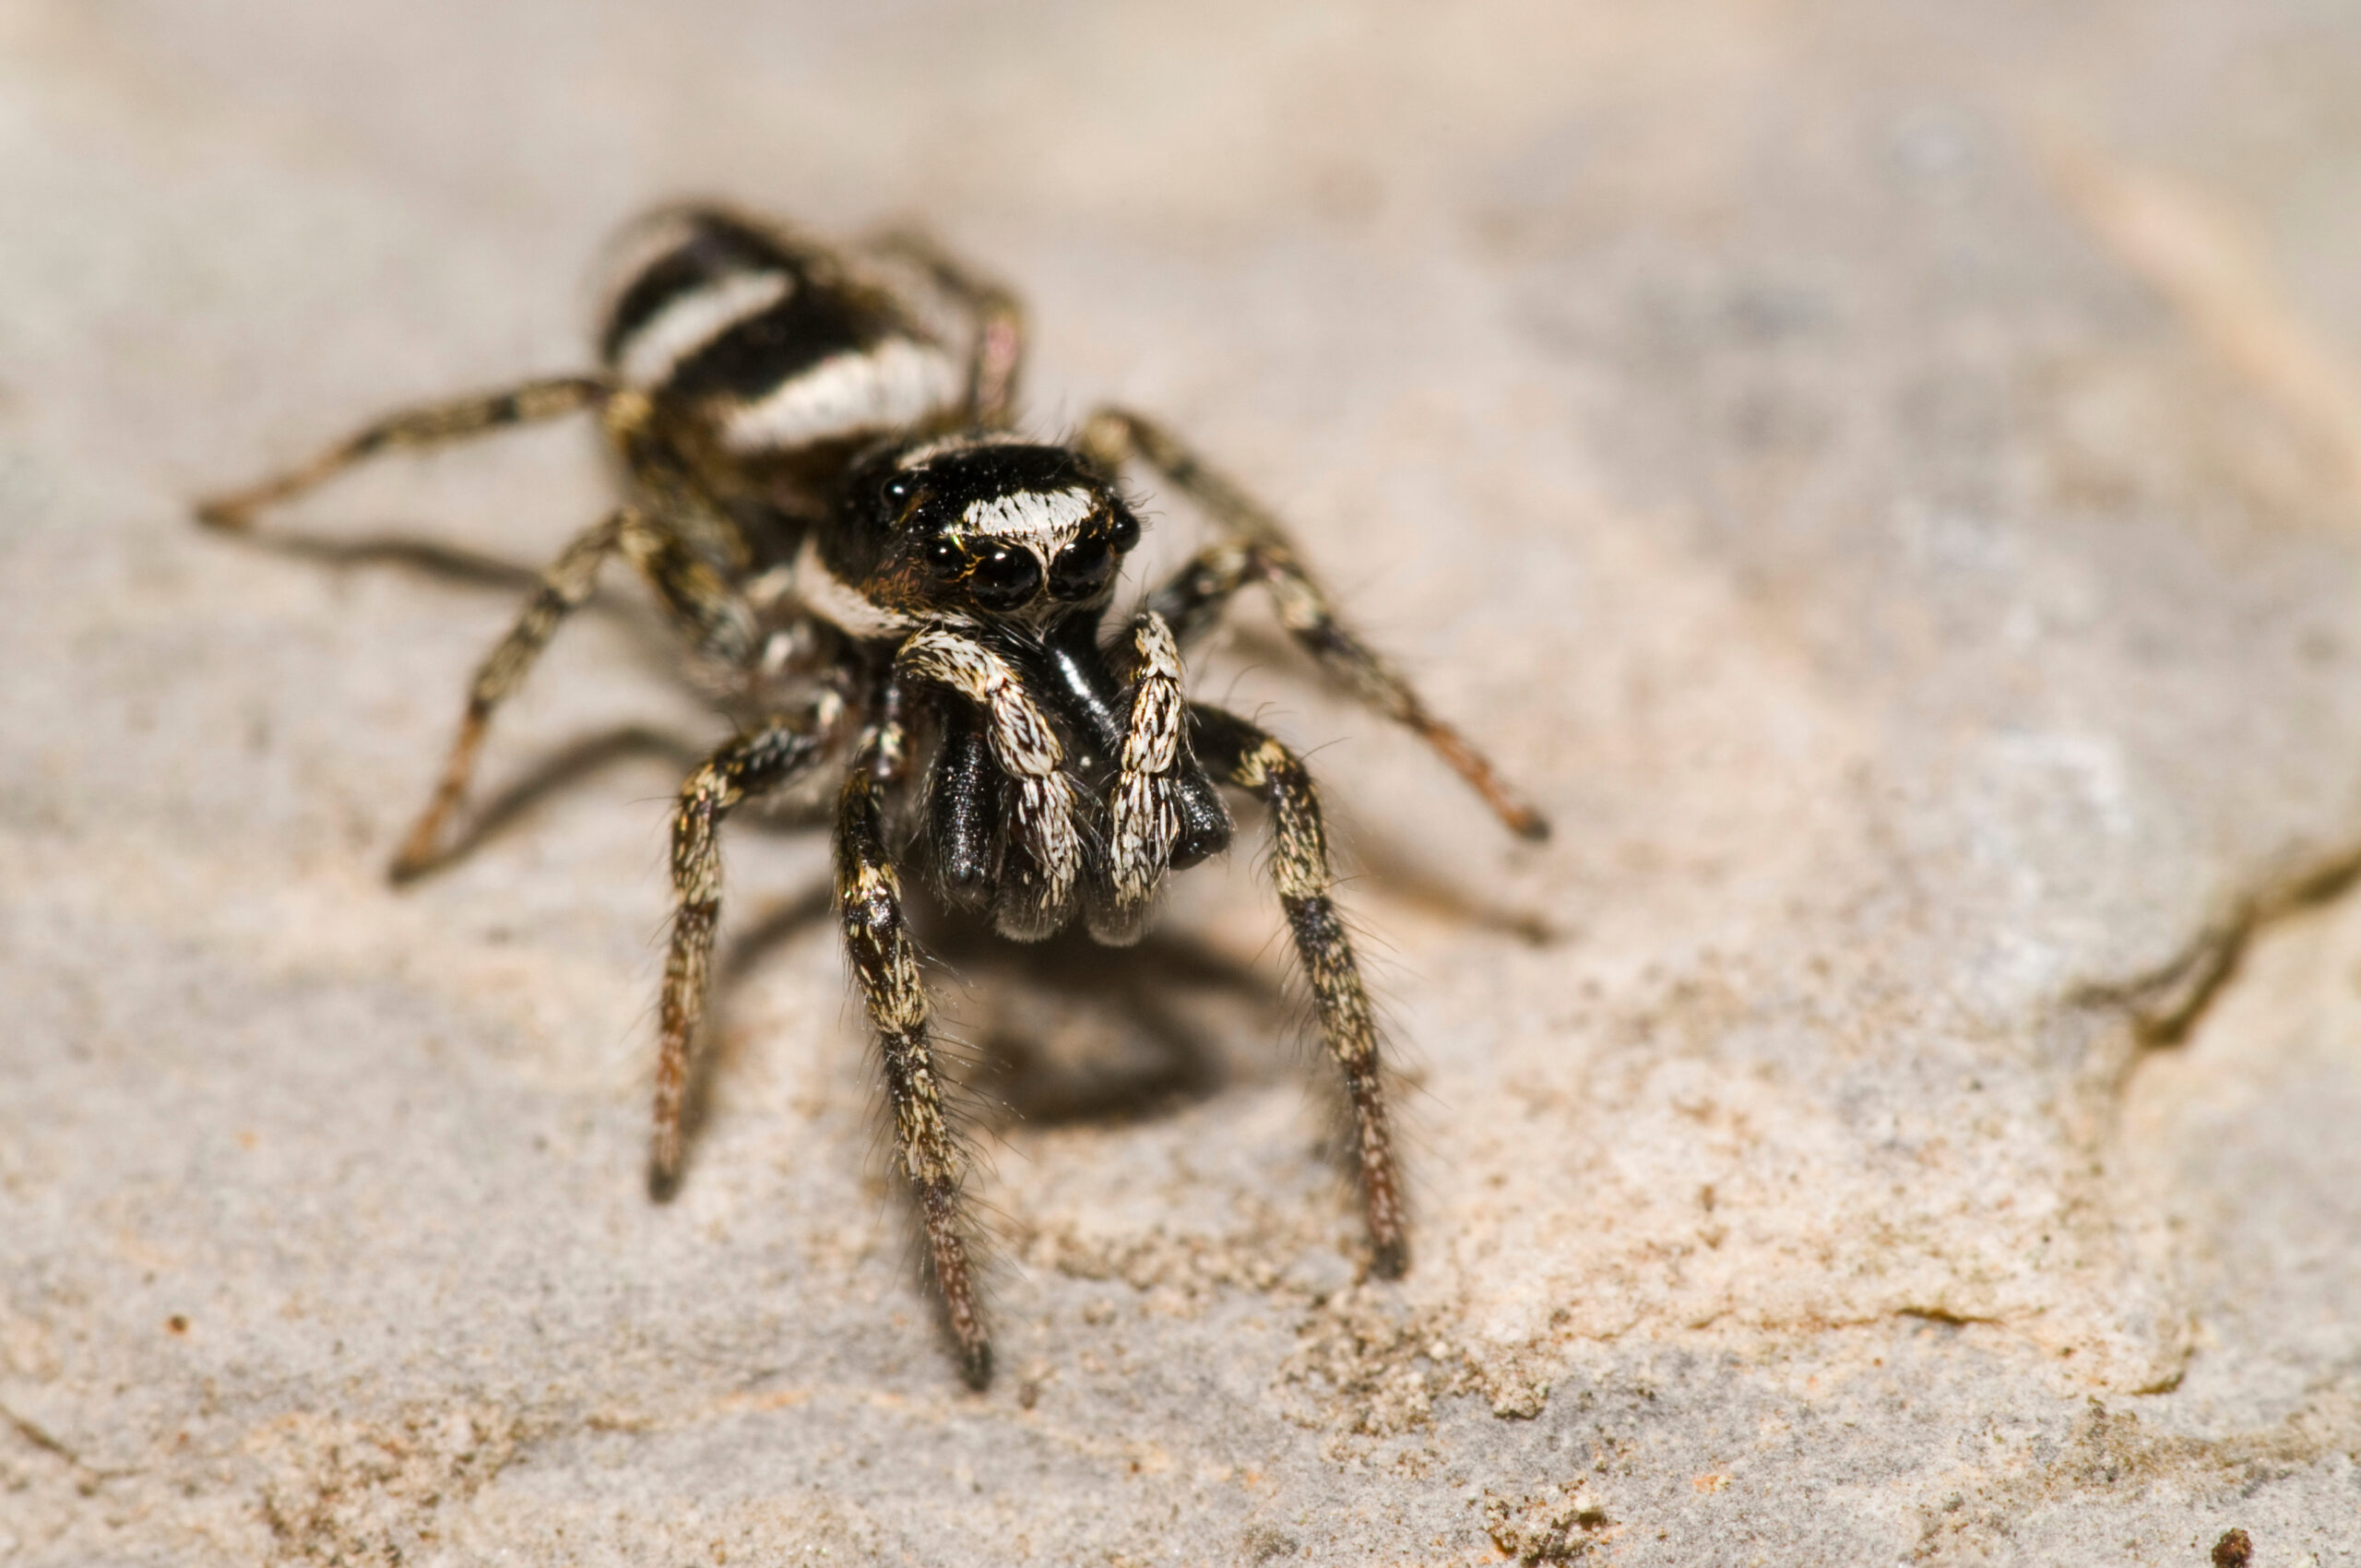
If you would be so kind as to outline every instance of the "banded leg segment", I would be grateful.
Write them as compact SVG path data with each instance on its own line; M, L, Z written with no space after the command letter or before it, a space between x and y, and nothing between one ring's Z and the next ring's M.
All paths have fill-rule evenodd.
M571 375L531 381L508 389L406 409L383 417L304 464L243 490L198 503L198 519L219 529L241 530L250 526L254 514L264 506L290 500L320 485L346 469L372 456L395 449L422 449L463 440L517 424L544 422L593 407L605 399L611 389L606 381L597 376Z
M1510 830L1531 840L1548 837L1548 823L1455 728L1435 715L1404 677L1338 622L1326 594L1306 569L1280 523L1227 478L1205 467L1185 445L1155 422L1125 410L1105 409L1085 423L1080 445L1110 473L1126 458L1137 457L1203 507L1228 537L1199 554L1151 597L1150 606L1169 623L1183 648L1209 631L1231 600L1247 582L1267 587L1283 628L1348 691L1420 736L1489 805Z
M931 1056L929 999L904 918L899 876L885 852L875 775L865 762L852 768L841 797L836 840L836 896L844 940L877 1040L896 1127L899 1163L916 1201L926 1230L930 1260L967 1384L980 1390L991 1379L991 1348L968 1260L968 1229L960 1201L966 1159L946 1115L943 1089Z
M665 603L693 645L722 660L741 659L753 636L753 614L727 582L638 513L626 507L579 536L543 571L541 586L476 671L459 729L433 793L403 841L388 873L397 882L409 880L435 867L447 852L443 841L449 822L465 796L492 714L521 683L565 617L589 600L603 562L619 550L627 555Z
M830 694L801 713L781 717L727 743L687 777L673 818L670 862L676 904L662 992L650 1164L651 1185L661 1193L677 1179L681 1150L681 1127L693 1046L706 1006L721 887L718 830L725 816L744 801L785 787L809 769L829 748L841 710L841 701Z
M958 303L972 320L976 334L969 362L968 409L975 424L990 429L1004 429L1012 417L1024 353L1025 322L1023 307L1012 291L976 273L930 236L918 231L895 230L879 236L872 244L876 253L903 259L923 270L933 284Z
M1062 928L1072 908L1084 861L1075 790L1063 769L1066 751L1049 718L1003 656L973 639L944 630L927 630L909 637L896 654L894 671L896 686L924 683L943 687L973 705L982 718L985 742L1007 786L1001 795L1010 821L1001 864L994 923L1001 933L1016 940L1039 940Z
M742 592L697 550L682 530L692 520L670 511L660 514L660 527L635 516L620 540L623 550L662 602L683 638L696 653L726 670L743 669L754 657L758 618Z
M1182 827L1181 771L1189 754L1181 664L1173 634L1161 616L1150 610L1134 618L1130 632L1130 711L1109 806L1104 887L1094 890L1089 926L1096 940L1112 945L1127 945L1139 940L1150 906L1172 862Z
M1341 1072L1354 1120L1359 1182L1372 1248L1372 1268L1382 1277L1397 1277L1408 1262L1405 1210L1386 1104L1374 1016L1343 923L1330 895L1332 877L1316 790L1301 761L1274 738L1236 716L1203 704L1189 707L1198 754L1216 776L1260 798L1270 811L1274 837L1271 870L1298 955L1310 984L1326 1048Z
M388 872L395 881L407 881L431 869L442 859L444 829L464 796L492 712L516 688L546 647L561 622L590 598L601 564L617 548L629 523L628 514L619 512L576 537L542 573L542 583L511 628L480 665L471 685L465 713L433 794L408 833Z

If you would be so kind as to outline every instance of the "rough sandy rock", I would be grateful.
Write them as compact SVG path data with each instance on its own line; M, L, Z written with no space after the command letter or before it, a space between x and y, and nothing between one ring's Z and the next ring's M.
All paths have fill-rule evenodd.
M0 1561L102 1562L2192 1562L2242 1527L2258 1564L2361 1562L2361 922L2348 896L2361 828L2361 28L2335 7L1809 6L912 8L280 4L18 6L0 27ZM1106 397L1159 410L1286 512L1357 618L1553 813L1553 844L1513 846L1415 745L1322 690L1258 611L1193 677L1315 752L1358 873L1346 892L1382 973L1415 1143L1416 1268L1400 1285L1370 1281L1252 852L1183 878L1157 935L1133 952L943 944L936 979L965 1035L997 1231L998 1384L959 1391L877 1158L872 1091L824 909L825 846L792 821L735 831L713 1099L678 1200L652 1206L639 1182L667 796L718 734L628 588L578 619L495 732L470 854L398 894L379 872L433 771L469 669L604 482L578 430L366 473L277 520L278 551L198 535L186 499L295 457L389 403L580 363L590 263L618 218L682 190L723 192L837 232L918 214L1025 290L1040 328L1030 404L1046 432ZM1161 498L1154 549L1172 560L1197 520Z

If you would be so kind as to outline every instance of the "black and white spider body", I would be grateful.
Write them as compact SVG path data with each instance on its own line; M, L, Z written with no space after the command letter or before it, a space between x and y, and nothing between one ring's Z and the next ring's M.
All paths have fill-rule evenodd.
M1402 1198L1369 999L1336 909L1316 792L1297 756L1243 719L1186 698L1181 658L1244 585L1264 585L1287 630L1350 690L1424 737L1521 836L1543 837L1545 824L1389 667L1341 626L1275 521L1154 422L1116 409L1094 413L1068 444L1028 442L1008 429L1022 350L1021 314L1012 298L919 238L899 234L844 254L732 211L692 207L636 225L600 339L602 370L392 414L297 469L199 508L212 526L243 529L257 508L308 490L361 457L586 410L597 412L622 469L626 499L545 569L542 587L480 668L441 782L393 862L397 880L436 865L490 719L613 553L633 563L703 662L725 676L723 702L742 729L685 779L673 816L671 866L676 905L662 996L650 1180L660 1192L676 1180L688 1065L706 1001L721 885L718 828L735 806L833 766L838 773L835 903L877 1042L900 1153L966 1377L980 1387L991 1372L961 1191L967 1162L946 1117L918 956L904 918L899 864L913 849L949 903L985 915L1004 936L1038 940L1081 918L1101 943L1136 940L1166 875L1227 848L1234 831L1221 786L1259 798L1272 815L1275 887L1353 1116L1358 1170L1377 1273L1397 1275L1408 1261ZM1132 615L1108 624L1122 561L1141 531L1115 481L1135 458L1200 505L1217 536ZM971 340L955 350L928 317L930 302L964 319Z
M1101 630L1121 556L1137 543L1141 526L1113 488L1071 448L973 435L889 445L854 469L840 515L805 550L796 577L815 571L900 643L898 664L969 699L936 707L940 733L926 825L933 868L945 898L991 916L1003 934L1026 941L1053 933L1081 904L1099 941L1133 941L1162 873L1193 864L1228 845L1232 826L1216 788L1190 748L1170 628L1150 611L1135 620L1126 639L1102 646Z

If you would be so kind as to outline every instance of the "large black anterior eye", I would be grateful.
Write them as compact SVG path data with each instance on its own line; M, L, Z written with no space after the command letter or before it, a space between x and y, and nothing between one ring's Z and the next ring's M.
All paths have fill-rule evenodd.
M936 538L924 546L924 557L928 564L938 576L947 577L955 576L965 562L965 552L949 539Z
M1050 592L1058 600L1070 601L1088 599L1103 588L1112 572L1114 556L1105 540L1082 540L1060 552L1053 562L1050 575Z
M1038 560L1028 549L996 547L978 561L969 578L972 592L977 600L988 608L1013 608L1031 599L1041 587L1042 574Z

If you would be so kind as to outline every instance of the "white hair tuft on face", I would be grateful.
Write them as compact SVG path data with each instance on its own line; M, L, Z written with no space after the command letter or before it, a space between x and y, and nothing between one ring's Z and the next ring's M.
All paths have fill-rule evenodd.
M1098 508L1098 498L1087 489L1069 488L1052 492L1021 491L969 505L964 515L965 525L986 537L1038 544L1050 555L1056 547L1069 541Z

